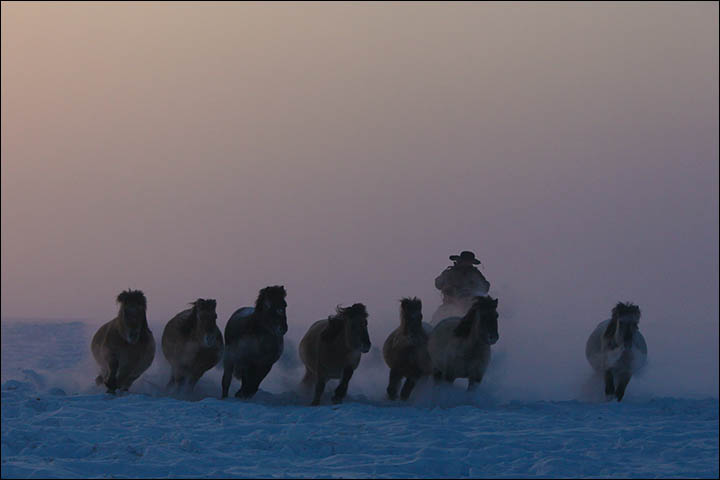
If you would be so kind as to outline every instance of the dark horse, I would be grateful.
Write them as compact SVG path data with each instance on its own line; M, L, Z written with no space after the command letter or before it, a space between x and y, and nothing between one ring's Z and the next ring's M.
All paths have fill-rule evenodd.
M417 297L401 299L400 318L400 326L389 335L383 346L383 355L386 363L390 369L389 383L387 389L388 398L395 400L400 383L405 377L405 381L400 394L402 400L407 400L418 379L431 373L432 368L431 361L428 351L428 335L423 327L422 302Z
M225 330L224 374L222 380L222 398L227 397L233 375L242 382L241 388L236 392L235 397L250 398L257 392L260 384L270 371L273 365L283 353L283 337L288 328L286 313L286 292L283 286L269 286L260 290L254 307L243 307L234 312L228 321Z
M94 357L101 368L101 373L96 379L97 384L105 383L108 393L115 393L116 389L127 390L132 384L151 364L154 358L155 350L155 342L151 331L148 326L146 315L146 298L141 290L128 290L120 293L116 299L120 306L118 315L112 320L101 326L95 334L91 343L91 350Z
M216 301L212 299L204 299L200 298L191 303L192 307L179 313L165 325L162 337L162 350L172 369L171 377L167 388L175 386L177 390L184 388L186 383L188 390L192 391L200 377L208 370L216 365L222 357L223 351L223 341L221 333L216 324Z

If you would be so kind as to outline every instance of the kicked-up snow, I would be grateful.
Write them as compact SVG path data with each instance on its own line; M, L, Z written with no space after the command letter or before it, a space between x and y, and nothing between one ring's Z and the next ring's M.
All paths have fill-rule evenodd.
M160 352L150 368L125 395L112 396L93 384L96 369L89 354L89 329L81 322L47 324L2 323L2 477L180 477L689 477L718 478L718 400L673 398L634 394L631 385L624 402L511 400L499 394L491 376L474 395L464 392L465 382L458 381L453 387L433 388L430 381L419 385L408 404L384 400L386 370L376 351L363 358L343 404L333 406L328 400L336 383L329 384L321 407L308 407L310 397L296 388L303 371L296 361L296 344L288 340L285 353L252 400L220 399L220 369L209 370L192 395L169 397L162 392L169 372ZM233 381L231 394L240 386Z

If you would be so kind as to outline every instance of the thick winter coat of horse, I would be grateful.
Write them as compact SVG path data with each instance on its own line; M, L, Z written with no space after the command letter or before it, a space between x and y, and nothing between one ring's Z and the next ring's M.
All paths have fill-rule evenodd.
M609 397L615 397L617 401L621 401L632 375L645 365L647 358L647 346L644 338L639 329L640 310L638 306L630 303L618 303L612 310L611 318L600 323L591 334L586 343L586 358L595 371L604 376L605 394Z
M306 367L306 371L302 383L307 387L315 384L315 390L312 405L318 405L325 388L328 379L341 379L340 383L336 389L332 398L333 403L340 403L346 394L349 382L360 361L361 354L369 351L371 346L367 326L368 315L365 306L361 303L357 303L345 308L338 307L334 316L316 322L311 326L302 339L298 347L300 357Z
M428 348L432 362L433 375L437 383L442 380L452 383L456 378L468 378L468 390L474 390L481 381L490 361L491 355L491 345L495 344L499 338L498 327L497 299L487 297L476 297L475 302L464 317L452 317L442 320L430 333L428 344Z
M168 388L174 387L178 390L185 388L192 391L198 381L205 372L213 367L221 360L223 353L223 339L220 331L216 324L216 301L212 299L204 299L200 298L191 304L192 308L179 313L165 325L162 337L162 349L165 357L170 364L172 370Z
M146 298L141 290L126 290L118 295L117 301L120 306L118 314L114 319L101 326L95 334L91 342L91 349L93 356L101 369L101 373L96 379L97 385L105 383L108 393L114 393L118 389L127 391L135 380L152 364L155 352L155 341L148 325L146 314Z

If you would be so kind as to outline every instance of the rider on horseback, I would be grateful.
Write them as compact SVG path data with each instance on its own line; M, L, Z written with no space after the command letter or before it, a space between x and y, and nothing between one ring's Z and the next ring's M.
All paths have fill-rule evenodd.
M450 314L464 314L471 305L475 296L487 296L490 284L481 272L474 266L481 263L471 251L464 251L459 255L453 255L449 257L455 264L446 268L435 280L435 287L441 291L443 296L443 303L433 317L433 324Z

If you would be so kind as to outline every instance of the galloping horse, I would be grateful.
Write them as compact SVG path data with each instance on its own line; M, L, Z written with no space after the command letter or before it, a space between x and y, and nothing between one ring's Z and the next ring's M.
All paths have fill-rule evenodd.
M127 391L132 384L151 364L154 358L155 350L155 342L151 331L148 326L146 315L146 298L141 290L125 290L118 295L117 301L120 305L118 315L112 320L101 326L95 334L91 342L91 350L94 357L101 368L101 373L96 379L96 384L105 384L108 393L114 393L118 389Z
M643 336L639 331L638 325L641 314L639 306L629 303L619 303L612 309L611 318L600 323L591 334L586 343L586 358L594 370L604 375L605 393L608 397L615 397L618 402L622 400L627 386L633 374L645 365L647 358L647 346Z

